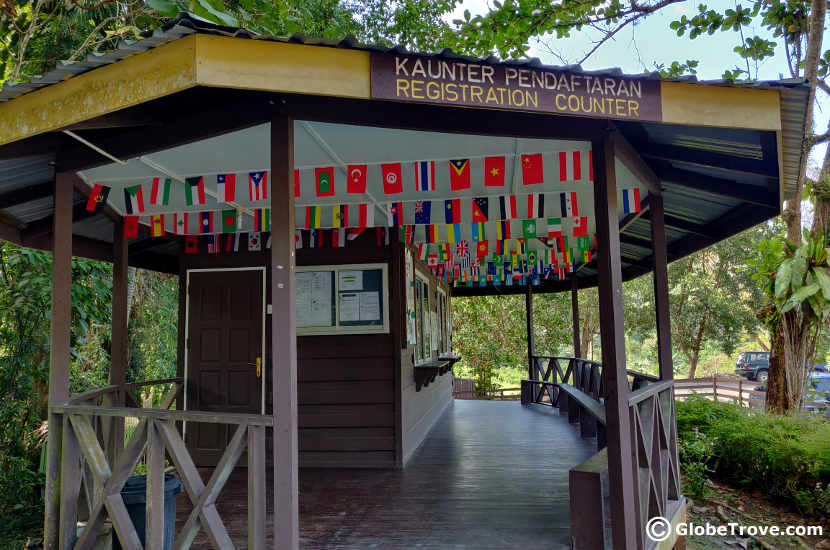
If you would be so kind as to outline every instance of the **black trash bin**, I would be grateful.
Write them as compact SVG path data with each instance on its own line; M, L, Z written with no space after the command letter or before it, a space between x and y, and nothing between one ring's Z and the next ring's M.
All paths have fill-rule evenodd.
M145 544L146 530L146 476L142 475L129 477L121 491L121 495L124 501L125 505L142 545ZM167 473L165 477L164 492L164 550L171 550L174 541L176 510L176 496L182 491L182 484L176 476ZM116 533L113 531L113 550L123 550Z

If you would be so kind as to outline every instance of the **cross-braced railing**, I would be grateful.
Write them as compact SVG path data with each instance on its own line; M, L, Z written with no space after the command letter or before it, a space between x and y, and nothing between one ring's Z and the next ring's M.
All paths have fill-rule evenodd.
M248 549L265 548L266 532L266 494L265 429L273 426L273 416L168 410L180 388L176 387L163 399L163 409L112 407L73 403L51 408L59 428L52 432L61 436L60 508L59 549L83 550L93 548L102 532L105 520L109 519L122 548L129 550L162 550L164 544L165 520L164 514L166 457L170 460L193 506L188 518L175 537L173 549L189 549L201 529L216 549L233 549L234 545L216 507L217 498L240 458L247 452L248 480ZM236 426L234 434L207 483L203 481L178 429L182 422L228 424ZM147 483L147 509L144 546L128 513L120 491L143 458L146 467ZM127 418L136 418L138 422L129 439L117 453L107 452L100 442L107 439L101 428L110 420L123 421ZM96 402L113 390L109 387L77 396L73 401ZM86 522L78 535L78 518L85 518Z
M573 357L533 356L533 365L536 378L522 381L522 404L536 404L552 406L567 415L570 423L579 424L582 437L596 437L599 454L571 470L572 529L589 531L585 539L572 532L572 536L578 541L590 539L594 543L603 539L601 516L598 523L592 523L598 510L603 510L601 491L603 477L607 472L606 437L605 400L607 396L604 371L600 363ZM655 376L635 371L627 371L629 392L628 399L631 430L630 436L637 459L633 468L634 485L637 489L638 548L649 549L655 544L645 536L645 526L651 518L659 516L671 520L681 501L673 380L661 380Z

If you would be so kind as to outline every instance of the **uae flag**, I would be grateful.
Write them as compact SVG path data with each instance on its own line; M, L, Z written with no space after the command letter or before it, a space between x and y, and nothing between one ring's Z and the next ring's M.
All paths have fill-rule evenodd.
M461 212L460 199L449 199L444 201L445 203L445 223L449 224L453 223L457 223L461 222Z
M196 204L201 205L205 204L205 194L203 177L198 176L196 177L190 177L185 179L185 200L187 205L191 206Z
M188 225L188 213L174 213L173 224L173 233L179 235L183 235L187 233Z
M239 229L239 219L237 210L233 209L222 210L222 233L233 233Z
M504 220L515 219L517 215L516 199L515 195L503 195L499 197L500 219Z
M374 214L375 212L374 205L364 203L359 205L359 217L358 228L366 228L374 226Z
M326 167L322 168L315 168L316 196L319 197L333 196L335 192L334 171L334 167Z
M640 197L639 189L622 189L622 200L623 210L625 214L640 212L641 210Z
M336 228L346 227L349 223L349 209L348 205L334 205L332 208L332 213L333 227Z
M86 203L86 210L92 212L96 212L106 201L111 188L98 183L95 183Z
M534 193L528 195L527 212L527 218L540 218L544 217L544 193Z
M384 194L397 194L403 192L402 181L402 172L400 163L395 163L391 164L381 164L381 173L383 184Z
M366 194L367 170L367 165L349 165L347 168L348 177L347 184L347 193L352 194Z
M577 217L574 220L572 231L573 229L573 236L587 239L588 225L588 217Z
M214 230L213 227L213 212L200 212L200 233L205 234L212 234Z
M487 222L489 217L489 199L486 197L478 197L473 199L472 204L472 222Z
M522 177L523 185L532 185L544 183L543 168L543 161L541 152L534 154L529 154L521 155L522 173Z
M500 156L498 157L485 157L484 162L484 187L504 187L505 183L505 156Z
M186 237L185 246L185 253L192 255L198 253L198 237L194 235L190 235Z
M124 216L123 220L124 234L124 238L137 238L139 231L139 216Z
M457 159L449 161L450 185L450 190L455 191L462 190L470 188L470 159Z
M559 194L560 202L560 211L561 217L573 217L578 216L577 196L575 192L567 192Z
M165 178L162 182L161 178L153 178L151 190L150 205L163 205L165 206L169 204L170 191L172 183L171 178Z
M235 174L219 174L217 177L217 184L216 188L217 196L217 202L224 203L235 202Z
M144 212L145 208L144 205L143 194L141 185L134 186L124 188L125 206L126 213L130 215Z
M164 214L157 214L152 216L151 217L151 237L159 237L163 236L165 232L164 227Z
M435 161L420 161L414 163L414 171L415 187L416 191L435 191Z
M263 171L257 172L249 172L249 200L252 201L266 200L268 198L267 185L267 172Z

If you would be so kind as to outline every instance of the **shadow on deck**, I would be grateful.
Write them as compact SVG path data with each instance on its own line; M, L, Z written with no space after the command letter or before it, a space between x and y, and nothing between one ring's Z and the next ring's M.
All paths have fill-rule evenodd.
M440 419L405 470L300 469L301 548L305 550L362 549L446 549L569 548L569 513L568 470L596 452L593 441L580 439L578 430L555 410L539 407L522 407L517 402L455 401ZM237 482L232 478L219 498L218 509L238 549L247 546L246 478L240 475ZM183 493L178 500L178 522L184 522L191 506ZM211 548L202 531L193 547Z

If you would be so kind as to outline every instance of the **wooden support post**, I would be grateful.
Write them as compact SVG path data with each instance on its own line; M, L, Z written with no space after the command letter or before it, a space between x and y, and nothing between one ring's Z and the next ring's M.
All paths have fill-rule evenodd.
M574 273L571 279L572 286L571 293L573 328L573 339L574 357L582 357L580 330L579 297L578 299L578 280L576 274Z
M62 435L61 460L60 520L60 550L71 550L74 546L77 535L77 526L78 512L77 507L81 485L81 452L78 440L71 426L67 414L59 417L62 421L63 427Z
M533 321L533 301L532 286L529 279L526 286L526 316L527 338L528 364L529 379L535 379L536 377L534 359L535 351Z
M598 284L601 342L603 355L603 366L607 388L606 407L608 462L613 548L633 550L637 547L639 530L637 509L639 500L634 478L634 455L628 401L629 390L627 385L622 298L622 281L616 177L614 132L608 131L592 141L594 178L594 192L598 246Z
M146 501L145 550L164 550L164 518L165 468L165 449L163 440L157 426L159 421L150 421L147 425L147 431L148 445L146 453L146 468L147 472L146 489Z
M673 366L670 324L669 295L667 275L667 245L664 218L664 210L663 199L661 195L649 195L649 201L651 213L650 218L653 252L652 256L656 322L659 376L661 380L673 379Z
M272 239L271 258L272 302L272 366L274 427L273 432L274 512L273 547L278 550L299 550L297 386L295 275L295 250L294 246L295 224L293 180L294 150L293 119L282 115L275 115L271 121L270 147L270 163L272 179L271 200Z
M67 404L69 397L71 299L72 266L71 261L72 239L73 175L66 173L57 173L55 179L53 229L52 293L50 331L49 396L49 435L47 441L47 456L45 502L44 547L50 549L58 548L60 524L60 481L62 428L61 417L51 412L51 407Z
M110 394L115 401L108 404L112 406L124 406L124 395L128 357L128 242L124 235L124 224L122 219L113 224L113 260L112 293L111 348L111 360L108 383L120 388L114 395ZM115 417L103 420L109 425L105 435L105 441L108 460L114 465L124 445L124 417Z
M248 550L264 550L266 546L266 488L263 480L267 478L265 456L266 452L265 431L264 426L248 426L248 518Z

